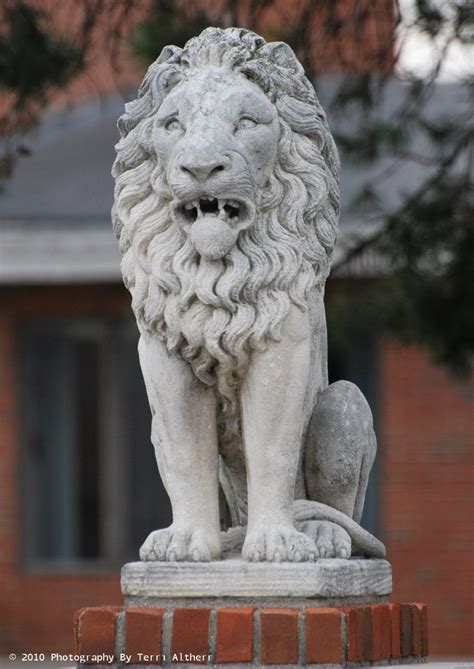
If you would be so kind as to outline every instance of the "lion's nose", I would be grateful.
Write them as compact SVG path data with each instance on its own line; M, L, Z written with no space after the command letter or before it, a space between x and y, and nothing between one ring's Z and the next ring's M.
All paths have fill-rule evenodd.
M226 170L229 162L225 159L208 160L204 159L183 159L179 166L181 171L190 175L200 182L204 182L211 177L216 175L220 172Z

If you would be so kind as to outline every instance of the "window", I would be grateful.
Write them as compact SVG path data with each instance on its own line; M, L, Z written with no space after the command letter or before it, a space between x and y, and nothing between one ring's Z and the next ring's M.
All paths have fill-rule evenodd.
M138 337L135 323L77 319L65 321L48 321L25 324L21 340L23 451L22 455L23 545L25 561L28 566L65 566L103 562L105 566L120 565L126 559L136 559L140 544L151 530L167 525L170 520L169 502L158 475L150 439L150 415L136 349Z

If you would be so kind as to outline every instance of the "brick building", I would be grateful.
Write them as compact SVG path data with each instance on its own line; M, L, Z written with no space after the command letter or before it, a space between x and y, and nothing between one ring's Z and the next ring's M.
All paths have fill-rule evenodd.
M158 478L149 436L150 418L136 353L137 331L131 314L129 295L121 285L118 250L109 225L113 183L109 175L116 141L115 121L124 103L110 95L101 102L84 100L71 111L55 110L32 141L33 155L21 159L0 200L0 654L15 651L70 651L72 613L83 606L120 603L119 568L124 561L136 558L139 544L150 530L167 524L170 507ZM431 364L423 352L383 339L346 354L331 351L331 376L355 381L363 388L374 410L379 441L378 463L372 477L364 523L385 541L394 573L394 598L399 601L423 601L429 603L431 651L434 655L474 656L473 617L473 465L472 383L457 381ZM329 296L351 281L363 287L369 267L329 280ZM341 186L346 205L361 180L359 171L345 169ZM437 105L451 104L454 91L447 85L439 92ZM391 183L400 187L417 176L404 169ZM341 241L349 227L360 223L343 215ZM83 89L73 95L82 99Z

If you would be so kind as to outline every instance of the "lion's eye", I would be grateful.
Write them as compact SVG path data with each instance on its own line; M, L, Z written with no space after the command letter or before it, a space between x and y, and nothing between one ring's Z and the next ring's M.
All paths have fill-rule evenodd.
M175 131L181 129L181 125L177 118L170 118L165 124L165 129L170 132Z
M249 117L243 117L239 120L238 125L237 124L238 129L250 129L256 127L257 123L256 121Z

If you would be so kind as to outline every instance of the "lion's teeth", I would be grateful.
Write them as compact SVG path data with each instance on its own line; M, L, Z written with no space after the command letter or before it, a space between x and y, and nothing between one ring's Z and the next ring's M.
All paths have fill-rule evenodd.
M226 201L222 199L218 199L218 206L219 210L223 210L224 206Z
M186 210L190 210L196 207L195 206L193 203L192 203L186 203L184 206L184 207Z
M239 203L238 202L233 200L229 200L228 203L231 206L235 208L237 208L239 207Z

